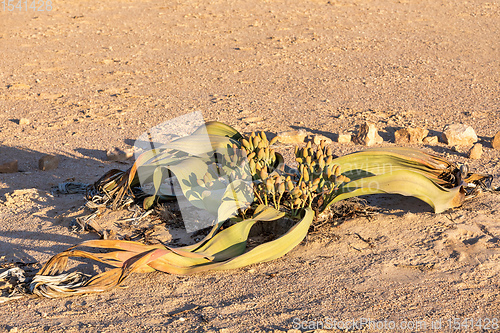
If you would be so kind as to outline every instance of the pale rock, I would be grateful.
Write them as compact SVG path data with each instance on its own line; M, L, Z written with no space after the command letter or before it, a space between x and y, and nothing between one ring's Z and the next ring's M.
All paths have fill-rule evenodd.
M412 144L422 143L423 137L424 139L427 135L429 131L426 129L421 128L417 127L418 128L404 128L399 130L395 132L394 137L395 135L395 143L398 144L403 144L407 143Z
M107 150L106 154L109 161L124 161L130 158L134 155L134 153L133 149L121 149L117 147L115 147L108 150Z
M283 144L291 144L300 143L304 142L305 137L306 139L307 133L303 130L298 130L300 131L292 130L294 131L289 131L278 133L276 137L277 137L277 141Z
M347 143L351 142L351 134L349 133L347 134L339 134L337 140L338 143Z
M370 146L383 142L383 138L378 134L377 126L373 123L367 121L361 125L358 134L353 138L353 142L361 145Z
M30 124L30 120L26 118L21 118L19 121L19 125L28 125Z
M472 127L467 125L459 124L453 124L449 125L446 125L443 130L442 137L443 142L451 146L458 145L466 146L471 145L478 141L477 135Z
M483 151L482 146L482 144L478 143L476 143L468 152L468 157L471 159L480 159Z
M38 168L43 171L53 170L57 168L59 164L60 158L59 160L59 156L49 155L44 155L44 156L40 158L38 164Z
M14 173L18 172L18 162L17 160L13 160L13 161L8 162L0 165L0 173Z
M500 150L500 130L499 133L498 131L492 140L492 147L497 150Z
M329 138L325 136L321 135L314 135L313 138L313 143L316 145L320 145L321 141L325 141L325 144L331 144L332 142L333 141Z
M440 141L439 140L438 136L430 136L426 137L421 141L425 144L436 144Z

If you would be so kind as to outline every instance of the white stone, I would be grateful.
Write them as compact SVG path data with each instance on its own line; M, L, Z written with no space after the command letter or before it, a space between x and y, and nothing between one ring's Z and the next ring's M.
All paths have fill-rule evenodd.
M460 145L464 146L471 145L478 141L477 135L472 127L467 125L459 124L451 124L445 126L443 130L442 137L443 142L444 142L451 146Z

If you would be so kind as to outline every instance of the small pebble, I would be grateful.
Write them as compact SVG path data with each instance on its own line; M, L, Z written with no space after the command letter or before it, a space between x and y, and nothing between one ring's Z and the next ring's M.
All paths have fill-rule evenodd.
M278 133L276 137L277 137L277 141L283 144L291 144L300 143L304 142L305 137L306 139L307 133L303 130L298 130L300 131L292 130L294 131L289 131Z
M130 158L134 155L134 153L133 149L122 149L115 147L110 149L106 151L107 159L110 161L124 161Z
M49 155L44 155L43 157L39 159L38 166L40 170L44 171L53 170L57 168L59 164L60 158L59 160L59 156Z
M478 143L476 143L468 152L468 157L471 159L480 159L483 151L482 146L482 144Z
M28 125L30 124L30 120L26 118L21 118L19 121L19 125Z
M497 150L500 150L500 130L499 133L498 131L492 140L492 147Z
M349 134L339 134L338 137L337 142L340 143L347 143L351 142L351 134L347 133Z
M361 125L358 134L353 138L353 142L362 145L368 146L372 146L378 143L383 143L383 138L378 134L378 130L375 124L371 122L367 121Z
M14 173L18 172L18 162L17 160L13 160L13 161L8 162L0 165L0 173Z
M398 144L403 144L408 143L413 144L420 143L424 142L421 140L426 137L429 131L426 129L421 128L417 127L418 128L413 128L409 127L411 128L404 128L399 130L394 133L395 139L395 143Z
M325 141L325 144L331 144L332 142L333 141L329 138L325 136L321 135L314 135L313 138L313 143L316 145L320 145L321 141Z

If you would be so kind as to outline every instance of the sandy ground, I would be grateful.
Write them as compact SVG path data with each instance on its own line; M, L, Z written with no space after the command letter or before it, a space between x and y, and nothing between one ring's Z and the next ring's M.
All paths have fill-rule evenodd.
M69 223L84 201L81 195L51 195L50 187L67 180L91 183L111 168L126 169L129 165L106 161L105 150L112 147L128 148L143 131L165 121L199 109L207 120L224 121L245 133L260 129L272 133L299 128L335 139L337 133L353 132L364 119L376 122L385 141L381 146L394 146L394 131L407 125L422 126L437 135L448 122L472 124L485 148L482 159L473 162L442 143L420 147L461 163L468 161L473 171L492 174L498 187L500 151L493 150L489 140L500 128L499 46L500 6L495 2L345 0L339 1L84 1L54 1L51 11L34 13L30 10L0 11L0 164L18 158L20 173L0 175L0 197L4 202L9 195L14 203L0 206L0 263L42 263L72 245L97 236L70 232ZM371 319L374 323L393 321L398 332L412 325L410 331L450 331L450 323L467 331L480 331L489 320L500 319L500 204L498 195L487 193L457 210L433 215L429 207L418 200L396 196L380 196L369 201L383 210L370 218L359 217L309 235L305 241L282 259L233 271L198 274L186 277L163 274L135 275L126 282L126 286L107 293L64 299L24 299L0 305L0 332L265 332L315 329L317 322ZM62 156L58 170L38 171L37 161L45 152ZM337 155L363 149L355 144L331 144ZM473 328L463 319L484 320ZM18 124L21 117L31 120L27 126ZM364 331L386 331L386 326Z

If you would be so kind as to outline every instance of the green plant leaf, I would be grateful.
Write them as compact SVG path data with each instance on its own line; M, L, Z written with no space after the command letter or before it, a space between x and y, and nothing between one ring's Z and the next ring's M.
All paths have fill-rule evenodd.
M234 140L238 140L242 138L241 134L236 130L230 126L220 122L215 121L211 121L206 123L206 124L199 127L192 135L207 134L216 136L220 136L232 138Z
M213 268L215 270L222 270L233 269L243 267L251 264L269 261L283 256L297 246L306 236L314 217L314 211L309 208L305 208L304 217L287 232L277 239L260 245L237 257L231 259Z
M461 185L450 189L442 187L420 173L415 171L403 170L395 171L375 176L367 177L352 181L344 185L339 193L327 206L335 202L356 196L381 193L389 193L415 197L427 203L432 207L437 214L450 208L457 207L464 203L465 195Z
M333 163L341 166L342 174L353 180L400 170L409 170L417 172L431 179L438 184L443 185L447 183L447 181L438 177L444 173L449 172L454 166L447 161L437 156L413 149L396 147L391 148L379 148L369 149L339 157L333 160Z

